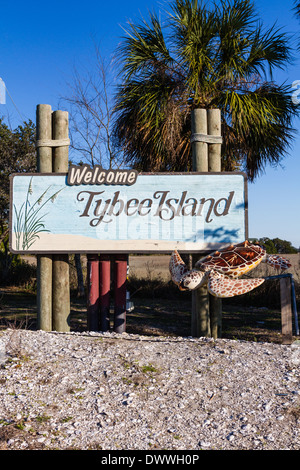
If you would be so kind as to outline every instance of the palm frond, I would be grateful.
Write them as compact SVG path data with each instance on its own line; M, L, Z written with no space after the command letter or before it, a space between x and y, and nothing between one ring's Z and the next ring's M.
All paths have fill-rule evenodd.
M172 64L172 60L165 42L160 23L156 15L151 13L149 25L144 19L140 25L135 25L130 22L129 27L127 31L127 35L118 49L119 59L126 58L122 70L125 80L129 80L134 75L139 75L141 76L149 74L155 68L160 67L165 68Z
M209 4L196 0L172 0L164 28L155 15L151 14L148 24L144 19L140 24L130 24L130 29L120 49L122 83L116 95L116 121L115 142L124 152L128 163L144 171L170 169L183 171L189 169L191 164L190 127L190 112L193 107L220 108L222 113L223 153L223 170L229 170L243 167L252 180L269 164L277 164L287 154L294 135L292 120L296 113L288 87L276 85L272 77L274 70L286 67L292 60L288 35L275 26L264 30L258 17L252 0L223 0Z
M235 92L231 92L224 93L224 106L231 117L231 124L235 131L234 143L228 146L226 134L224 146L228 153L236 154L236 159L240 159L244 161L244 167L248 174L250 180L252 180L265 170L266 165L269 164L273 166L279 164L290 148L295 134L295 130L292 126L292 119L297 112L296 108L291 101L288 86L276 86L275 84L265 83L253 92L242 95Z

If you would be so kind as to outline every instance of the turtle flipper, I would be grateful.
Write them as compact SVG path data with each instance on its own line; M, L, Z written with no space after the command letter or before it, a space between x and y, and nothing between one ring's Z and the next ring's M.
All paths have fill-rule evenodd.
M176 249L172 254L170 260L169 265L169 269L171 276L173 282L177 285L179 285L181 281L183 275L187 273L188 269L186 265L183 261Z
M239 295L244 294L252 290L260 285L265 281L261 278L253 279L232 279L219 273L214 272L210 274L208 285L208 289L209 293L216 297L223 298L233 297Z
M264 261L275 269L280 270L285 270L291 267L292 266L289 260L283 257L276 255L266 255Z
M199 271L194 269L189 271L176 249L172 254L169 265L169 269L171 276L173 282L178 286L180 290L192 290L198 287L206 281L206 277L205 273Z

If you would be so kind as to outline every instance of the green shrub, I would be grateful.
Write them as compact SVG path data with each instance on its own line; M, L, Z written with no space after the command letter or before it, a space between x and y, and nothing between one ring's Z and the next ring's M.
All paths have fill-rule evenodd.
M0 285L5 286L33 286L35 282L36 276L36 266L29 263L22 259L20 255L14 255L10 253L5 253L2 251L0 251Z

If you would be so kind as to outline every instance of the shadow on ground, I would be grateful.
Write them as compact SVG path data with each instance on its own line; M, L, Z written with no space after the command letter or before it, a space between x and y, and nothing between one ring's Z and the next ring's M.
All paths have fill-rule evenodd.
M126 324L126 332L135 334L161 336L191 336L191 300L135 298L134 303L134 310L127 313ZM227 301L223 301L222 338L252 341L281 343L281 311L263 307L230 305ZM23 328L35 330L37 325L36 295L14 288L0 289L0 329L10 328ZM72 297L71 302L70 325L71 331L83 332L87 330L87 311L85 298ZM110 314L111 324L113 329L113 307ZM300 337L294 336L294 340Z

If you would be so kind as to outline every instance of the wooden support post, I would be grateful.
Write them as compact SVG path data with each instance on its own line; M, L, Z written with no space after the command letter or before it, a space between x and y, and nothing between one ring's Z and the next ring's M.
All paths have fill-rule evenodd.
M128 259L127 255L116 255L115 260L115 276L114 283L115 281L114 290L115 303L114 320L114 331L118 333L122 333L126 331L126 293L127 271L127 267Z
M221 143L208 143L208 172L221 172ZM221 113L219 109L207 109L207 130L209 136L214 136L221 137Z
M210 326L211 332L211 336L215 339L221 336L222 332L222 300L209 294ZM221 172L221 143L208 143L208 172ZM207 131L210 136L221 136L221 113L219 109L207 109Z
M193 171L204 172L221 172L221 117L220 110L216 109L194 109L192 112L192 151ZM206 286L199 289L192 294L192 335L197 336L211 336L215 338L221 336L222 320L222 305L221 300L208 294ZM197 260L195 254L193 257L193 265Z
M53 255L53 280L52 285L53 291L52 295L53 299L52 311L53 309L52 319L52 327L54 331L65 332L70 331L70 297L69 274L68 255L59 254L57 255Z
M281 310L282 332L282 344L292 344L292 319L291 296L291 282L289 278L281 278L280 281Z
M37 329L48 331L52 331L52 255L37 255Z
M99 331L99 316L100 300L100 296L99 285L100 287L99 278L99 258L97 254L92 254L87 256L87 267L88 289L88 295L87 318L87 325L89 331Z
M69 275L69 261L67 253L62 255L53 255L53 305L52 309L53 325L53 330L65 332L70 330L69 322L70 310L70 298ZM53 119L52 124L52 136L53 140L68 139L68 113L64 111L54 111L52 115ZM56 173L68 173L68 145L60 146L53 149L53 171Z
M48 331L52 330L52 255L37 255L37 328L43 330ZM52 123L51 118L52 112L51 105L41 104L36 107L36 136L37 140L51 140L52 136ZM37 171L40 173L47 173L52 172L52 147L37 147Z
M100 257L100 270L99 268L100 274L100 331L109 331L110 321L109 315L110 313L110 294L111 272L111 268L110 255L106 255L102 254Z
M199 337L203 336L206 337L211 337L210 327L209 300L207 288L208 287L204 286L192 292L192 336Z
M206 142L202 142L194 141L192 147L192 159L193 171L202 172L208 172L208 145ZM207 135L207 114L206 109L194 109L192 112L192 119L191 124L192 134L200 134Z
M192 315L191 334L196 337L203 336L210 337L209 304L209 297L206 285L192 292ZM208 144L204 142L193 142L192 147L192 157L193 171L202 172L208 172ZM192 112L192 134L200 134L207 135L207 114L205 109L194 109ZM199 255L193 255L193 266L199 258Z

